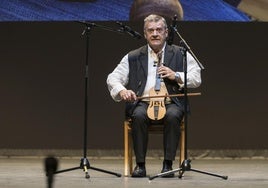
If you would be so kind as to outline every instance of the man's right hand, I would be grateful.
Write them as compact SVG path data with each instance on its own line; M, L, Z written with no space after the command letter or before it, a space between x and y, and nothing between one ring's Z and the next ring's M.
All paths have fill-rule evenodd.
M122 100L127 101L133 101L137 100L137 96L136 95L132 90L128 90L124 89L125 90L121 90L119 94Z

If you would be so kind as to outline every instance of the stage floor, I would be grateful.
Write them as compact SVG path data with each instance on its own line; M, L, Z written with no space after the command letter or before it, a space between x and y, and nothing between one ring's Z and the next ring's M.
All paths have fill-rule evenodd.
M164 178L158 177L152 180L148 178L137 178L125 177L123 176L124 168L122 159L89 159L90 166L97 168L117 173L122 174L122 177L118 177L107 173L89 169L90 178L86 180L84 171L82 169L78 169L66 172L55 174L53 188L84 188L88 187L99 188L105 188L109 187L114 188L143 188L147 187L160 188L166 187L170 188L174 187L203 188L215 187L220 188L230 187L235 188L263 188L268 186L268 160L264 159L225 159L212 159L192 160L191 165L191 169L195 169L219 175L229 176L227 180L212 176L191 171L186 171L180 180L177 175L173 178ZM44 158L40 157L13 157L9 158L3 157L0 160L0 188L43 188L47 187L44 166ZM59 163L58 170L62 170L80 166L80 158L58 158ZM147 174L152 177L160 172L162 165L161 166L162 161L159 159L149 159L147 162ZM178 164L174 164L174 168L178 168Z

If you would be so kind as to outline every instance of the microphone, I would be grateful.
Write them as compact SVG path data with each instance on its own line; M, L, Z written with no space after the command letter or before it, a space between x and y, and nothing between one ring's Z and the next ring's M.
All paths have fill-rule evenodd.
M131 28L128 26L127 26L120 22L116 22L120 27L121 28L117 31L121 32L125 32L127 33L134 38L139 39L142 37L141 34L136 31L135 31Z
M57 169L58 163L57 159L53 157L47 157L47 159L46 157L44 161L45 163L45 170L47 178L47 184L48 188L52 188L53 178L53 176Z
M169 28L169 32L168 37L169 35L167 43L170 45L174 44L173 43L174 37L174 32L176 31L174 31L177 27L177 15L174 15L172 22L172 24Z

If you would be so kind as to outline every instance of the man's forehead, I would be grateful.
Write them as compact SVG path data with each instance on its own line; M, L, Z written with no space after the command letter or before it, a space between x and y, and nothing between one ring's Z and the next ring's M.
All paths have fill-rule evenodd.
M149 22L146 24L147 28L157 28L164 27L164 23L160 20L156 22L154 21Z

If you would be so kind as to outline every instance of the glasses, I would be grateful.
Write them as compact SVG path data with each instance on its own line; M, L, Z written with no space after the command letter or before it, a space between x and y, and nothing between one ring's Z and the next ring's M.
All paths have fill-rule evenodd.
M154 29L150 28L147 28L145 31L149 34L153 34L154 32L155 31L160 34L162 34L165 30L165 28L158 28Z

